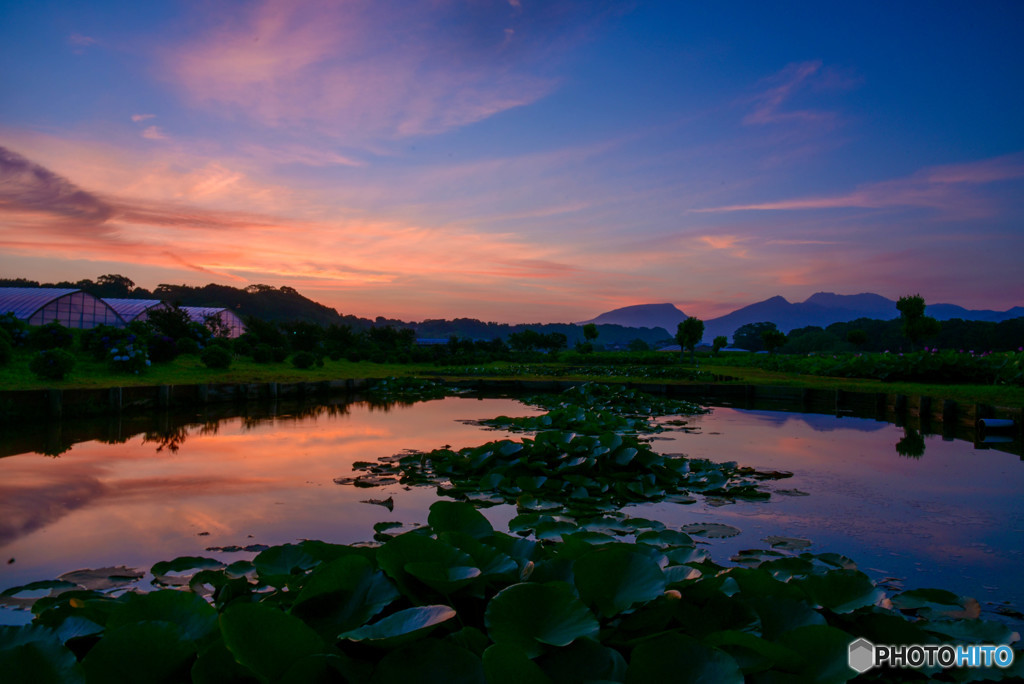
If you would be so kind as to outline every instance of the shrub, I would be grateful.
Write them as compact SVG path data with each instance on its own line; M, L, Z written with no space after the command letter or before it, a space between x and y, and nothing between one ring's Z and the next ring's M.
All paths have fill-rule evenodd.
M274 349L270 344L264 343L259 343L252 349L252 357L254 362L259 363L269 363L275 361Z
M154 334L149 344L149 352L151 360L158 363L168 362L176 358L179 354L179 348L176 340L164 334Z
M10 337L11 344L15 346L21 346L27 343L29 331L29 326L23 321L17 318L13 312L8 312L0 315L0 329L4 330Z
M293 356L291 361L293 366L299 369L308 369L314 366L317 360L315 355L307 351L300 351Z
M139 374L147 369L151 364L145 344L137 340L135 335L129 335L122 343L109 349L107 357L111 370L115 372Z
M226 348L219 345L211 345L202 351L200 358L203 364L212 369L226 369L230 366L232 359L232 353Z
M31 371L39 377L45 379L59 380L64 378L73 368L75 364L75 357L67 351L58 348L40 351L30 362L29 367Z
M50 323L32 328L28 337L29 344L34 348L42 350L57 349L67 349L72 346L74 339L73 333L67 328L55 321L51 321Z
M186 337L178 339L175 343L178 354L191 355L199 354L201 350L201 346L195 339Z
M13 356L13 347L5 333L0 336L0 366L7 365L11 360Z

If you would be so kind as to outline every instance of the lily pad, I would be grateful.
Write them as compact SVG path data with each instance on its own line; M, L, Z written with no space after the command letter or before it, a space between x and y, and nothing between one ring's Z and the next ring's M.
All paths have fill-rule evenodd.
M741 533L740 529L730 525L711 522L713 523L693 523L682 526L682 530L688 534L713 539L734 537Z
M546 646L566 646L578 638L593 636L598 633L599 625L596 618L577 597L571 586L561 582L540 583L520 583L507 587L494 596L488 604L484 618L489 635L496 644L509 644L519 647L531 658L543 652Z
M448 605L430 605L411 608L394 613L374 623L340 633L337 638L365 642L381 646L392 646L403 641L421 636L427 631L455 617L457 612Z
M797 551L805 549L811 546L812 542L807 539L772 535L761 540L767 543L773 548L788 551Z
M630 608L635 604L655 599L663 593L666 587L666 579L659 565L647 555L620 545L598 548L578 559L574 565L575 583L584 602L595 605L605 617L612 617Z

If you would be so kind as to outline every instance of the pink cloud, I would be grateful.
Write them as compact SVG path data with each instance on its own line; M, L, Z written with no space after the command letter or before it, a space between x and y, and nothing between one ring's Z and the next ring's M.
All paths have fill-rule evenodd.
M691 210L695 213L713 213L760 210L765 211L782 211L828 209L876 209L909 207L926 208L941 211L951 217L975 217L987 215L992 211L984 200L971 193L970 186L982 185L1024 177L1024 155L1016 154L997 158L968 163L926 168L906 178L865 184L850 192L838 195L798 198L753 204L733 205Z
M822 62L818 60L791 64L776 74L762 81L762 85L770 86L753 98L754 108L743 120L744 125L761 125L788 122L815 123L830 122L836 117L834 113L822 110L804 109L787 109L786 106L799 92L819 87L832 89L852 87L856 82L847 78L841 78L829 69L823 69Z
M271 126L314 126L317 130L355 142L369 137L392 138L436 133L473 123L503 111L534 102L551 91L556 82L543 74L544 61L556 44L531 45L515 28L508 31L509 12L475 12L476 23L454 22L449 14L458 10L445 4L404 5L401 10L367 0L339 3L316 0L263 0L242 11L210 18L211 28L196 40L167 51L164 60L166 72L194 102L235 114L245 115Z
M151 140L166 140L167 137L163 130L157 126L153 125L148 127L141 133L142 137Z

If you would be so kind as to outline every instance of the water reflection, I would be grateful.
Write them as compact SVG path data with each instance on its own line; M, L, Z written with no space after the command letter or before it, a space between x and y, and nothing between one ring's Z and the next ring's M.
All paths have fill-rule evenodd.
M411 450L473 446L507 436L466 423L499 415L526 415L536 411L510 399L451 398L414 404L390 405L362 401L319 404L286 403L244 407L244 415L231 415L239 407L218 407L188 415L154 414L4 431L0 444L0 546L0 574L0 589L82 568L125 564L139 569L181 555L208 556L231 562L245 555L221 550L315 538L341 543L370 540L376 522L422 523L437 494L433 487L407 489L397 484L368 490L336 485L333 479L354 474L352 464ZM690 507L663 503L632 507L628 512L678 525L696 522L724 522L742 529L740 536L715 543L712 554L723 560L740 549L764 547L767 536L795 536L812 540L812 552L837 551L854 557L873 577L897 577L909 586L943 586L987 600L1007 598L1024 605L1017 579L1024 556L1024 464L1015 456L995 451L978 451L965 441L950 442L911 427L858 418L718 408L708 415L687 417L686 431L664 432L652 443L658 451L796 473L793 478L774 483L771 502L740 502L722 507L704 500ZM515 510L503 505L485 512L503 530ZM58 445L60 458L46 457Z

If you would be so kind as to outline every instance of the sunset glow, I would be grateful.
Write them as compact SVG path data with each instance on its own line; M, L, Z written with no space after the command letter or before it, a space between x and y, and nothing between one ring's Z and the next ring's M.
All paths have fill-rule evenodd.
M122 273L147 289L163 283L290 286L344 314L417 320L466 316L501 322L570 322L632 304L670 302L704 319L777 294L798 302L817 291L897 297L918 291L927 301L1001 310L1024 304L1024 89L1024 6L1017 2L688 6L673 3L500 0L426 2L287 0L213 3L72 3L56 0L7 7L0 29L4 92L0 100L0 274L48 282Z

